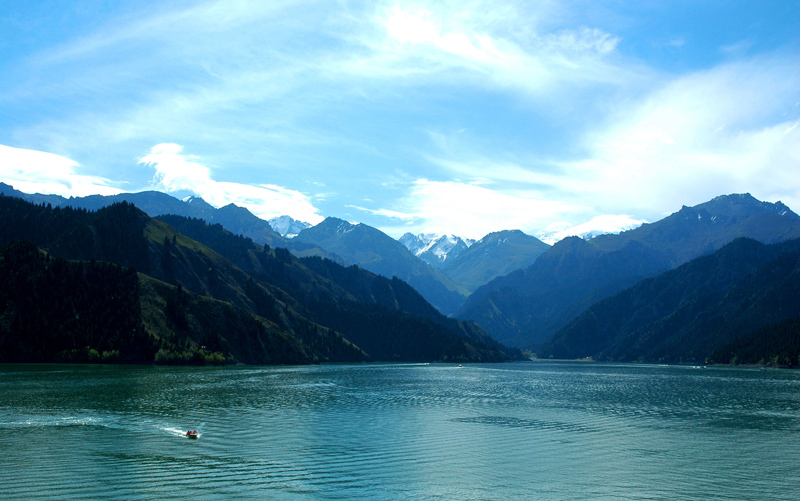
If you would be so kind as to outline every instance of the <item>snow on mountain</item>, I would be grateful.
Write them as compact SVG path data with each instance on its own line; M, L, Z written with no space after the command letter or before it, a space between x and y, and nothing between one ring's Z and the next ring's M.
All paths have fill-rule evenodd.
M432 266L439 267L449 259L453 259L475 242L475 240L469 239L463 239L455 235L451 235L432 233L425 233L417 235L406 233L399 240L406 248L418 257Z
M545 243L552 245L565 238L572 236L577 236L585 240L591 239L599 235L606 234L615 234L634 229L648 222L634 219L627 215L602 215L594 218L587 222L580 224L574 226L568 223L559 222L551 224L545 231L537 233L535 236Z
M417 256L425 250L439 235L433 233L414 235L410 233L406 233L397 240L404 245L407 249Z
M293 238L301 231L312 226L308 223L296 220L287 215L284 215L269 219L268 222L274 230L284 237L289 238Z

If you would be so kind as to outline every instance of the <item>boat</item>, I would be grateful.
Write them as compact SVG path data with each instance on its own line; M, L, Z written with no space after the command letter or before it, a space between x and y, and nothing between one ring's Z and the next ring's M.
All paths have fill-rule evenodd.
M196 430L186 431L186 437L188 438L197 439L199 436L198 432Z

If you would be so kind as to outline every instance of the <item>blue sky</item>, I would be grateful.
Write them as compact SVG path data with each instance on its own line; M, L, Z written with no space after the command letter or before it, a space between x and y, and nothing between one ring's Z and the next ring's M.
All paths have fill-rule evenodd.
M653 220L721 194L748 192L761 199L800 208L800 1L696 1L416 2L284 1L0 1L0 180L24 191L77 196L157 189L181 195L195 194L218 206L233 202L267 218L285 213L313 224L330 215L375 226L398 238L404 232L438 231L478 238L491 231L515 228L531 233L600 218Z

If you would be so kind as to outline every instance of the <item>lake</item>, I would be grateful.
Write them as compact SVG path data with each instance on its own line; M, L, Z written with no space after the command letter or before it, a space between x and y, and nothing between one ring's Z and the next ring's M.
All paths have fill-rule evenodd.
M34 365L0 365L0 497L7 499L47 498L160 499L168 498L339 499L751 499L800 499L800 371L542 362L488 365L333 365L290 367L155 367ZM196 428L201 438L192 441L182 434Z

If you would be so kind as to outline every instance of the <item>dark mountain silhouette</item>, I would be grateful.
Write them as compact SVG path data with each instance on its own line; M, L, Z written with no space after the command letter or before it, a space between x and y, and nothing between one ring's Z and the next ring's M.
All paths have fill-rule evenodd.
M729 344L762 328L800 316L800 239L772 245L766 245L751 239L740 238L732 242L713 254L697 258L673 270L643 281L620 293L596 303L555 334L539 351L541 357L568 358L590 357L601 360L677 362L703 362L707 359L724 356L713 354Z
M79 208L95 211L115 203L126 202L136 206L151 217L171 214L201 219L212 224L218 223L234 233L246 236L261 244L288 248L300 256L318 255L336 260L337 258L312 245L286 239L273 230L269 223L252 214L248 209L231 204L217 209L198 197L189 197L185 200L180 200L170 195L156 191L147 191L106 196L100 195L67 198L56 195L25 194L4 183L0 183L0 194L17 197L36 204L47 203L56 206Z
M780 202L773 204L759 201L748 194L721 196L695 207L685 207L665 219L616 235L602 235L588 241L573 237L557 243L527 268L496 279L477 290L467 300L457 317L476 321L502 342L515 346L537 349L558 330L595 302L628 288L645 278L655 276L698 256L713 252L737 237L749 237L764 243L772 243L800 237L800 218Z
M249 363L295 363L316 361L393 360L506 360L520 355L498 345L476 326L430 315L426 319L401 309L402 304L420 314L435 311L406 284L372 275L374 296L382 298L367 302L368 294L356 285L342 286L308 268L286 249L263 247L203 221L181 218L202 231L221 253L186 236L164 222L154 220L130 204L121 203L93 212L82 209L33 205L11 197L0 197L0 245L26 239L45 250L49 258L114 263L122 268L139 270L140 321L144 324L151 348L156 347L155 361L173 363L208 361L239 361ZM76 338L71 349L47 355L57 358L75 348L77 360L97 347ZM5 326L19 325L13 305L19 301L12 298L1 304ZM344 331L370 346L373 353L366 353L344 337ZM341 273L339 264L319 259L334 274ZM45 305L39 304L39 314L48 315ZM129 354L120 353L119 360L130 361ZM25 334L35 338L47 329ZM249 273L230 261L225 254L246 268ZM358 289L360 297L347 292ZM50 287L45 278L40 287ZM60 293L69 299L69 289Z
M336 360L362 360L368 357L361 350L325 331L318 334L330 342L315 354L307 342L302 342L274 324L227 303L200 296L111 263L96 261L70 261L48 255L29 242L13 242L0 249L0 360L7 362L54 362L218 364L234 362L261 363L308 363L319 359L318 355L329 354Z
M163 215L162 220L184 233L216 250L256 279L273 285L299 301L304 315L322 324L331 326L369 353L373 358L387 360L414 359L411 355L413 348L404 348L406 355L397 350L404 344L438 350L443 342L454 348L464 357L489 361L503 360L508 357L501 346L476 325L446 318L433 307L410 285L397 278L387 279L356 266L344 267L332 261L317 257L297 258L284 249L261 249L248 239L233 235L218 225L208 225L199 220ZM442 353L436 356L430 350L426 359L454 359L453 353ZM412 336L422 336L417 343L408 343L403 339ZM379 339L375 336L378 331L383 331ZM270 259L273 252L278 260ZM518 352L511 351L513 356L519 356Z
M760 365L784 366L797 367L800 363L800 317L795 317L781 322L763 327L755 332L739 338L714 352L710 357L710 361L717 363Z

